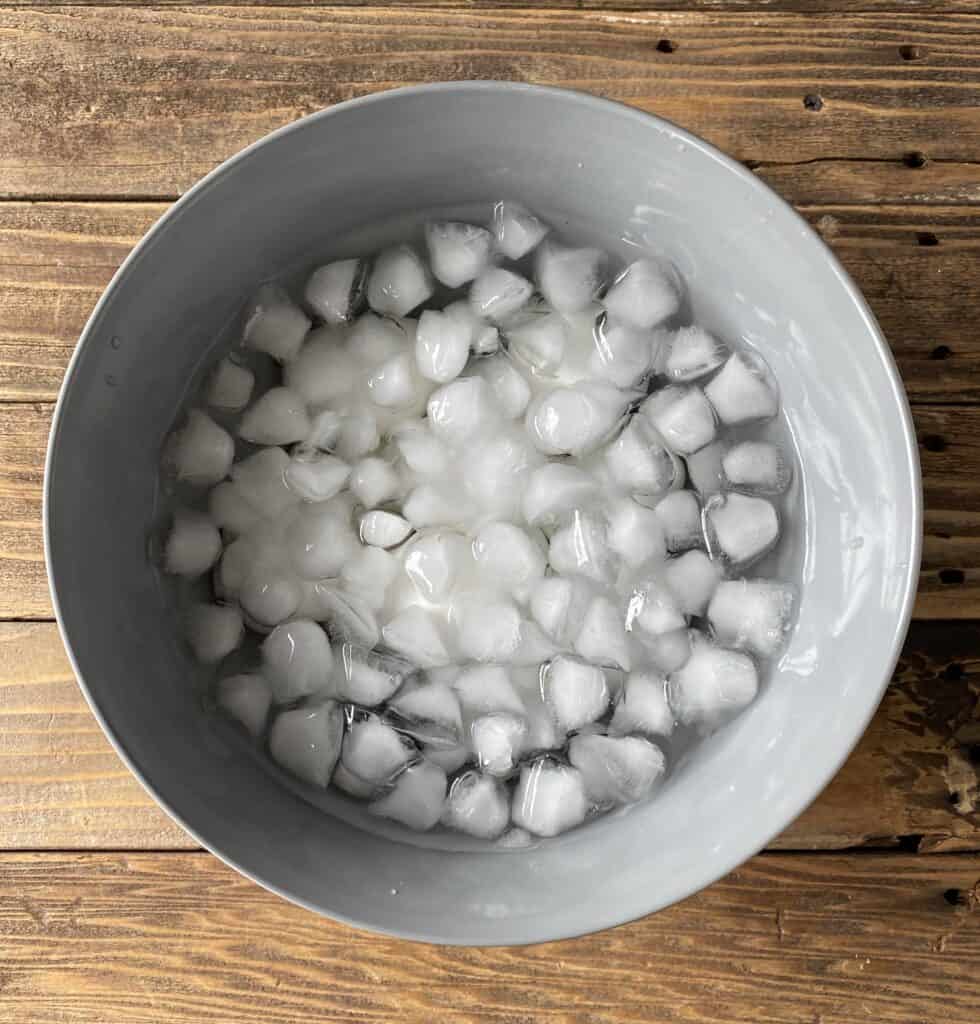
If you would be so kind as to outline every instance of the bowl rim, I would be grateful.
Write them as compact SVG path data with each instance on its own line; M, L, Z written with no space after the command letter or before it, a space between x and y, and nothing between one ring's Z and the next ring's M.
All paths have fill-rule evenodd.
M791 204L744 165L691 132L658 115L581 90L502 80L462 80L409 86L374 92L329 106L275 129L220 163L178 198L152 225L119 266L91 312L68 363L53 414L45 460L42 510L44 551L49 589L59 633L80 689L90 709L117 754L158 806L190 837L225 864L268 891L310 911L359 929L411 941L464 946L519 945L574 938L634 921L672 905L715 883L765 848L815 800L837 774L865 732L880 703L898 661L911 620L920 567L923 529L923 491L916 435L909 402L892 352L863 294L828 245ZM655 894L625 914L598 908L589 927L569 929L529 928L526 922L507 939L488 939L476 934L448 939L434 932L390 927L332 911L259 876L216 847L183 820L181 813L158 795L129 750L99 709L78 665L63 616L52 558L50 508L54 450L70 387L83 348L91 338L106 306L134 263L140 260L172 217L199 198L239 164L268 143L340 113L404 97L456 91L463 93L529 93L544 95L635 120L640 131L655 126L719 164L794 219L800 228L822 245L828 264L858 311L876 347L900 418L909 475L914 485L910 494L911 542L902 586L900 610L892 636L893 653L873 686L867 686L864 711L852 719L835 756L811 780L778 823L761 841L745 841L720 865L705 871L697 884L664 898Z

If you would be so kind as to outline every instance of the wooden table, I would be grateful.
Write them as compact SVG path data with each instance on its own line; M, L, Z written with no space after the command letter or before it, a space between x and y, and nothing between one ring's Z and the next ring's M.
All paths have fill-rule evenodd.
M886 0L667 0L653 9L641 0L598 0L552 5L447 1L414 6L398 3L66 6L34 0L0 0L0 849L0 1020L7 1022L485 1021L517 1022L973 1022L980 1013L980 241L980 17L975 3ZM42 464L52 406L70 351L98 295L131 246L174 198L222 159L285 122L340 100L393 85L455 78L519 79L588 89L670 117L729 151L787 197L830 243L864 290L889 338L914 406L926 494L926 538L916 618L894 679L871 729L829 790L768 851L703 893L655 917L586 939L526 949L477 951L415 946L335 926L272 897L201 852L148 798L111 751L76 689L53 624L43 565L40 524Z

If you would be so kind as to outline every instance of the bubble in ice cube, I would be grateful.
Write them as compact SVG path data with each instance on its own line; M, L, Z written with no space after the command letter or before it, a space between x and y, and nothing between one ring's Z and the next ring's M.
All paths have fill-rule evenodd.
M566 247L550 240L544 242L537 251L535 263L537 282L546 301L555 309L563 313L573 313L583 310L593 302L603 283L606 257L602 251L594 248L580 248Z
M640 386L650 374L654 357L653 340L649 333L617 321L604 314L597 319L594 334L594 350L590 356L589 367L592 376L610 382L618 387L629 388Z
M730 354L728 347L703 328L692 325L676 330L667 340L662 349L661 371L668 380L676 384L693 382L711 373L723 364Z
M163 567L169 573L190 577L200 576L214 565L222 553L221 535L212 521L206 516L187 510L178 510L163 550Z
M655 505L654 510L663 527L668 552L676 554L703 544L703 536L700 501L692 491L680 490L666 495Z
M714 441L686 458L687 473L690 483L703 500L724 489L725 482L722 461L727 446L721 441Z
M500 665L476 665L467 668L460 672L453 684L454 689L464 712L470 718L494 712L508 712L518 716L524 716L525 706L507 670Z
M470 325L445 311L427 310L421 314L416 335L415 360L419 371L423 377L434 382L444 384L458 377L464 368L469 357L471 334Z
M659 572L644 574L634 585L628 601L625 617L625 627L628 632L639 634L644 641L683 628L686 624L686 618L677 597L661 579Z
M423 484L414 488L407 497L402 508L403 516L417 529L433 527L454 526L466 521L470 514L466 503L460 501L458 492L450 486L439 486L432 484Z
M550 311L546 305L527 307L517 316L508 321L503 329L508 345L509 352L534 373L543 376L554 376L561 366L564 356L567 337L567 324L561 316Z
M277 387L265 392L243 415L238 428L239 436L255 444L270 445L283 445L302 440L308 435L311 425L305 403L297 393L286 387Z
M342 460L331 455L318 452L312 455L300 454L293 455L284 471L284 482L304 500L310 502L320 502L333 497L343 489L350 476L350 466Z
M520 779L514 793L511 812L514 823L532 834L544 837L553 837L583 822L589 807L581 773L573 767L565 766L550 758L541 758L522 768Z
M321 328L311 332L295 359L284 368L283 383L311 406L319 406L345 399L350 395L361 371L356 359L341 343L341 336L334 328Z
M274 718L269 735L269 751L274 761L287 771L301 780L315 786L326 787L340 756L343 734L343 713L340 705L330 699L319 703L282 711Z
M574 649L580 656L593 663L629 670L632 662L628 644L623 612L605 595L597 595L592 600L587 609L579 631L574 641Z
M784 492L789 485L792 475L792 467L779 446L771 442L755 441L745 441L731 447L722 458L722 467L726 480L735 488L763 494L779 494Z
M519 759L528 725L521 716L506 712L495 712L474 718L470 725L470 741L479 769L487 774L499 777L509 775Z
M537 543L521 528L510 523L500 522L491 522L482 527L472 541L472 552L480 577L489 584L508 593L521 602L526 601L532 588L544 575L546 564L545 554Z
M369 410L363 410L346 416L343 420L336 444L336 454L349 463L359 459L378 448L381 439L377 419Z
M360 460L353 466L349 480L349 488L361 504L370 509L390 501L399 495L401 488L397 473L386 460L379 457L367 457Z
M427 270L420 257L411 246L403 244L384 249L376 258L367 284L367 300L374 312L401 317L406 315L425 301L432 295L433 287Z
M414 606L403 610L382 628L381 635L384 642L389 648L409 661L423 668L450 664L452 660L448 652L445 641L433 616L422 607Z
M678 721L685 725L697 727L700 732L709 732L733 718L755 698L758 687L758 677L755 665L750 657L743 653L716 646L701 635L695 633L690 656L684 665L669 675L667 691L670 706Z
M526 522L533 526L553 526L570 515L574 509L589 507L598 495L599 485L597 480L578 466L564 463L549 462L533 470L528 475L522 501L522 511Z
M772 549L779 537L779 520L775 507L764 498L730 492L712 496L704 506L703 515L704 526L709 549L713 557L722 558L734 568L743 568L762 557Z
M327 501L301 504L286 523L284 546L292 570L302 579L317 580L336 577L347 560L357 552L359 544L350 521L349 506L338 497Z
M451 288L457 288L476 277L488 265L493 240L489 231L479 226L458 222L433 222L426 225L425 234L433 274L441 282Z
M633 672L627 678L614 710L609 727L609 735L620 736L635 734L670 737L674 728L674 720L666 697L666 681L663 675L653 671Z
M332 637L354 643L366 648L373 648L382 637L377 618L370 604L363 596L330 583L321 581L313 584L310 602L314 617L327 623Z
M580 575L599 583L612 582L616 571L616 559L609 542L604 522L596 515L580 511L576 509L567 524L552 534L549 545L549 562L556 573L563 575Z
M668 560L663 569L663 581L674 595L683 614L702 616L723 574L722 567L716 562L711 560L705 552L695 549Z
M264 730L271 701L269 685L262 675L256 673L235 675L218 680L216 691L216 704L225 714L239 722L253 738L258 738Z
M677 312L680 304L679 288L672 276L654 260L642 259L631 264L619 275L603 299L603 303L610 314L620 321L639 329L649 329L666 320Z
M579 659L560 654L543 669L541 677L542 694L551 711L560 730L566 733L578 729L603 717L609 705L610 695L605 674L602 669Z
M612 500L606 511L608 544L613 553L619 557L625 567L633 568L652 560L662 560L666 553L666 540L664 528L654 511L639 504L630 497Z
M582 455L593 451L612 434L623 418L633 395L606 383L584 381L570 387L560 387L534 398L528 406L525 422L529 435L537 448L547 455Z
M448 599L454 588L461 579L471 558L469 544L461 534L453 531L439 530L419 536L407 545L402 555L405 571L418 593L428 602L441 603Z
M492 219L492 227L497 251L512 260L519 260L533 250L543 239L549 231L549 227L520 204L512 201L503 201L495 204Z
M411 322L388 316L379 316L370 312L361 315L350 328L346 347L349 354L362 366L374 367L409 349L409 332L406 326Z
M258 291L247 312L243 335L246 345L255 350L266 353L283 364L296 357L311 325L310 319L289 297L283 289L275 285L264 285Z
M683 484L684 470L680 460L666 447L658 433L645 417L634 414L617 438L606 446L603 452L604 465L614 482L630 492L645 504L655 504L661 496Z
M254 384L255 377L252 371L226 357L219 362L210 375L207 394L208 404L214 408L230 411L237 411L242 409L248 404Z
M299 582L291 576L285 575L280 569L268 570L263 567L258 567L246 577L239 593L239 602L253 623L262 626L271 627L277 625L296 613L303 595Z
M472 310L479 316L498 323L512 316L527 303L533 291L531 283L516 273L500 267L488 267L474 280L469 293L469 300Z
M204 412L192 408L187 415L186 423L169 438L165 453L165 461L172 465L178 479L197 485L213 485L222 480L229 472L234 456L234 442L230 435Z
M348 323L354 316L362 300L367 270L366 262L359 259L346 259L328 264L315 269L307 280L304 291L304 298L308 306L328 324L337 325Z
M660 748L645 738L635 736L613 737L591 734L582 734L572 738L569 747L569 760L582 776L587 797L594 804L601 808L637 802L650 794L665 774L666 760Z
M516 419L524 414L531 395L531 390L527 380L504 353L499 354L480 360L473 369L474 374L481 376L488 384L499 408L507 419Z
M643 404L641 410L669 447L678 454L689 455L711 442L715 438L716 428L714 412L703 391L695 385L667 387L651 395Z
M707 610L707 616L715 636L719 642L727 646L743 648L761 657L770 657L777 653L783 643L791 622L791 617L795 601L795 590L791 585L774 580L752 579L722 581L715 591Z
M778 392L770 371L760 356L755 353L734 353L718 373L705 387L705 393L722 423L730 425L772 418L778 412L779 404Z
M402 517L396 514L380 510L372 510L362 516L360 522L360 538L363 543L382 548L390 548L396 546L406 539L412 529L411 524Z
M500 429L492 436L475 439L458 462L465 491L480 518L489 517L518 519L525 482L533 468L541 463L542 458L529 442L525 432L519 429Z
M237 484L232 481L223 481L213 488L208 497L208 512L212 521L229 535L238 536L251 530L260 520L260 514L245 498Z
M358 645L347 642L341 646L341 662L338 667L336 688L338 696L352 703L365 707L373 707L389 699L400 687L410 671L410 666L400 660L369 651Z
M448 749L457 747L462 737L463 727L459 700L453 689L445 683L430 682L413 689L405 688L392 699L388 706L390 717L395 726L419 742L435 748Z
M530 609L534 620L545 634L561 645L570 645L579 630L592 597L592 590L584 580L557 575L544 577L535 586L530 597Z
M521 616L512 602L495 596L490 592L475 592L458 596L453 603L451 620L456 632L456 641L460 651L466 659L482 662L507 662L518 649L521 639Z
M231 606L202 603L195 603L189 608L186 619L186 636L197 661L206 665L216 664L238 647L243 637L243 623L241 614L238 609Z
M456 778L450 787L442 820L449 827L469 835L484 839L494 839L503 833L509 823L510 811L507 791L498 779L471 770Z
M398 822L418 831L428 830L438 822L442 813L447 787L445 771L429 761L421 760L410 765L398 776L390 793L369 805L369 809L372 813Z
M365 547L349 558L341 568L341 580L345 590L355 594L366 602L377 613L385 606L388 590L398 573L400 567L397 558L389 552L376 547Z
M304 697L316 694L325 694L330 691L334 662L331 646L324 630L315 622L304 619L296 619L277 626L264 640L262 646L263 672L271 687L272 697L277 704L290 703Z
M499 421L499 414L489 387L481 377L468 377L456 380L437 389L429 399L427 409L430 428L436 436L453 445L461 445L476 435L487 436L493 433Z
M361 798L369 798L386 788L415 755L413 747L397 732L373 714L352 721L343 740L339 763L333 777L334 784L351 795Z

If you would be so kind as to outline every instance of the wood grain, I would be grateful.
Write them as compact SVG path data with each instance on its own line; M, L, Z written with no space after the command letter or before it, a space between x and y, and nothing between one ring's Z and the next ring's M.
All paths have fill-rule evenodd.
M810 809L771 845L777 849L808 850L899 846L930 852L980 848L980 624L920 623L914 625L892 683L872 725L836 779ZM0 849L148 849L193 848L193 842L159 810L113 752L78 690L54 625L49 623L0 623Z
M557 10L535 7L518 11L384 7L133 7L122 17L107 17L98 7L0 8L0 195L9 197L168 196L181 191L221 160L275 127L333 102L391 86L448 79L511 79L584 88L662 114L705 136L739 159L779 164L819 161L890 161L894 166L908 152L964 169L966 179L945 189L975 190L980 133L980 16L959 14L873 13L826 16L766 12ZM902 47L917 47L922 59L903 60ZM807 95L822 97L819 111L803 104ZM657 49L663 38L672 41L673 53Z
M764 855L678 906L630 925L571 941L520 948L482 950L416 945L370 935L318 918L267 893L205 854L6 856L0 862L0 1015L19 1024L175 1024L275 1022L498 1022L502 1024L647 1024L651 1021L805 1024L901 1024L941 1020L950 1024L974 1022L980 994L980 861L974 857Z

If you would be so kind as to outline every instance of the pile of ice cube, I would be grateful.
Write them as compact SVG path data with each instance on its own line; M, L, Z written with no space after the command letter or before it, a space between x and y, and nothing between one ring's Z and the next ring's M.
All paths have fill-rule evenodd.
M168 442L165 463L178 480L206 490L206 502L176 512L163 552L164 569L190 578L211 573L213 600L188 609L187 636L197 660L217 667L216 704L266 745L271 758L301 780L367 800L371 811L419 830L443 824L481 838L553 836L604 810L646 797L663 778L672 733L712 731L752 702L759 687L759 662L777 653L789 625L795 596L789 585L742 575L778 543L781 519L773 500L789 486L791 464L780 448L743 430L777 415L778 393L767 367L750 351L733 349L698 325L680 326L681 288L675 272L652 259L639 259L613 277L603 251L558 243L544 223L517 203L501 202L488 225L429 223L422 248L407 244L320 267L310 275L300 303L275 286L262 287L247 314L241 348L213 368L203 398ZM256 359L281 365L281 383L255 395ZM232 655L252 633L264 636L251 665Z

